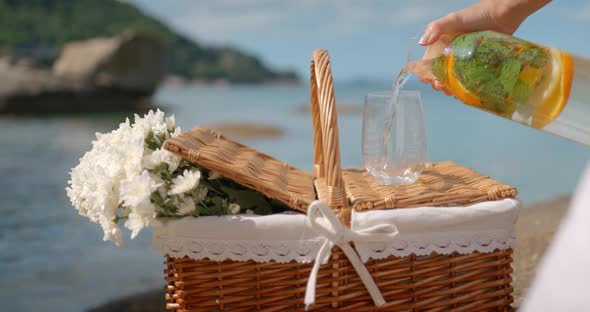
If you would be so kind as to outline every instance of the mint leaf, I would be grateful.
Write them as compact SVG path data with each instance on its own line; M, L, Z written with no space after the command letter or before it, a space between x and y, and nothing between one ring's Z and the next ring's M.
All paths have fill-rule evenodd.
M482 31L478 32L483 39L488 39L498 41L508 45L530 45L530 43L524 40L511 36L499 33L492 31Z
M474 58L482 63L490 65L496 66L504 62L508 59L512 57L513 48L498 41L491 39L484 39L477 47L474 52Z
M517 59L521 62L523 66L528 65L536 68L540 68L544 66L547 62L548 58L546 50L539 47L532 47L523 50L518 54Z
M474 33L469 33L461 35L452 40L451 46L453 53L455 59L466 60L471 58L474 50L475 50L482 35L478 32Z
M485 108L492 111L497 111L499 106L503 103L505 96L504 89L500 81L496 80L492 80L482 86L480 93L480 98Z
M461 83L470 91L477 94L482 89L484 85L496 78L496 69L492 67L487 66L484 64L473 59L466 61L456 60L454 63L453 74L460 79Z
M511 92L518 78L518 76L521 70L521 64L518 60L514 59L510 59L501 64L498 80L502 85L504 94L507 94Z

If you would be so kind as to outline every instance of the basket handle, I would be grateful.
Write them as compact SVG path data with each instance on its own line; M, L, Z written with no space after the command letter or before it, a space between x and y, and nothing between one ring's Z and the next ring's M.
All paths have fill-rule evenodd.
M324 198L319 199L327 201L330 208L337 211L341 221L348 220L350 212L343 182L340 156L339 139L335 98L334 87L328 51L323 49L317 49L313 51L311 65L311 109L314 134L314 176L325 181L326 190Z

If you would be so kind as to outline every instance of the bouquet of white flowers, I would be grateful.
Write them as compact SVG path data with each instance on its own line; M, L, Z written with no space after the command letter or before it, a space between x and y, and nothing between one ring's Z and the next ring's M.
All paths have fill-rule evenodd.
M179 134L181 130L176 126L174 116L166 117L160 110L156 112L151 111L142 118L136 114L133 125L128 119L115 130L106 134L96 133L96 140L92 142L92 149L81 158L79 165L72 169L69 185L66 189L69 198L80 214L101 225L104 231L104 240L110 240L119 246L122 245L122 234L118 222L125 219L124 226L132 231L131 238L135 238L144 227L156 225L167 218L245 213L268 214L288 209L286 205L247 188L187 161L161 148L164 141Z

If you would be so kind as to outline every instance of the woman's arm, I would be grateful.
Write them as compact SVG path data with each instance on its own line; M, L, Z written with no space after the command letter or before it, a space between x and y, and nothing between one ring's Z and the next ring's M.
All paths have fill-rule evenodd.
M478 3L465 9L451 13L441 18L431 22L427 27L425 32L419 42L422 45L430 45L437 41L442 34L457 34L485 30L493 30L502 33L509 34L513 34L523 21L529 16L550 2L552 0L483 0Z

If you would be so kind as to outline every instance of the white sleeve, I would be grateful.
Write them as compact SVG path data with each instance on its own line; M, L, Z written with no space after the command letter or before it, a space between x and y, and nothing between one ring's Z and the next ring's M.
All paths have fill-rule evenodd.
M590 287L588 283L590 279L590 165L588 165L572 200L568 211L552 243L549 247L542 261L533 284L526 297L522 307L522 312L557 311L590 311Z

